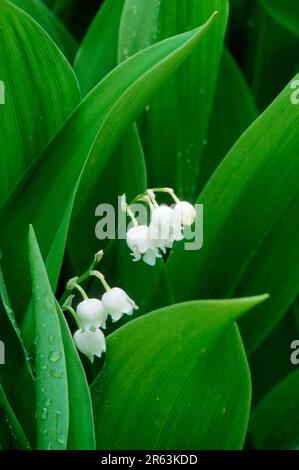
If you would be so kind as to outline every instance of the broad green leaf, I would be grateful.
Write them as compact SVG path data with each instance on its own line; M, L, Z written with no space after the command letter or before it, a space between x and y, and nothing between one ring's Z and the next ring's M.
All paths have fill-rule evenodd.
M265 109L290 80L298 71L298 56L299 38L279 25L258 2L252 17L251 21L253 25L250 32L245 57L243 60L256 103L261 110Z
M183 250L183 245L177 246L169 261L168 268L177 298L181 300L206 297L210 298L231 296L234 292L251 261L255 258L254 263L259 263L259 271L263 271L263 262L267 263L268 257L258 256L257 252L271 232L274 238L279 219L285 212L298 191L298 172L299 162L296 156L299 146L299 141L297 129L299 124L299 107L291 104L291 90L289 85L275 101L253 124L241 137L222 162L207 184L199 198L199 202L204 204L205 216L204 247L198 252L188 252ZM261 311L258 319L254 318L254 325L264 316ZM270 289L270 294L275 298L277 291ZM263 291L269 284L257 286ZM278 269L276 276L281 275ZM280 282L285 282L283 276Z
M299 448L299 433L298 429L299 409L298 386L299 388L299 371L294 371L278 384L273 389L258 405L255 409L251 421L251 435L255 449L272 450L294 450Z
M0 106L0 137L1 141L0 158L0 206L23 176L24 172L62 125L78 102L79 98L78 86L74 75L65 58L49 37L28 15L5 0L1 1L0 19L0 38L1 42L0 59L1 80L5 87L5 105Z
M215 96L214 104L206 146L203 156L201 179L201 186L206 183L213 172L232 146L241 135L257 117L257 111L249 88L242 73L234 59L227 49L225 49L223 55L218 80L218 84Z
M30 15L49 35L58 46L70 62L73 60L78 46L75 40L65 27L63 25L45 5L39 0L13 0L13 3Z
M75 205L75 215L83 205L94 186L126 127L136 118L150 97L161 84L183 61L192 51L213 22L214 16L202 27L164 41L136 55L115 69L83 101L44 152L0 213L0 220L5 221L0 237L0 244L5 254L4 269L9 289L18 284L19 294L15 300L20 315L29 298L28 283L24 277L27 267L27 252L25 242L26 227L28 223L34 223L44 258L47 258L66 208L73 195L74 189L84 171ZM16 258L22 266L22 270L11 270L10 267ZM38 204L33 205L32 200L38 200ZM51 181L51 191L49 191L49 181Z
M153 0L126 0L120 30L120 49L125 57L162 39L200 25L215 10L220 13L216 25L208 33L194 53L175 74L158 92L148 104L140 129L146 156L150 186L172 186L176 188L179 195L194 199L198 188L198 179L200 172L200 158L205 146L222 51L228 13L228 2L224 0L181 0L178 5L176 0L167 0L160 2Z
M299 36L299 15L298 4L293 0L259 0L261 4L264 8L273 18L276 21L282 26L295 35Z
M59 318L57 314L56 303L33 229L30 226L29 235L29 255L32 279L34 316L35 322L35 347L36 385L36 411L37 438L36 448L42 450L62 450L66 448L67 442L69 418L68 381L65 355Z
M238 449L242 447L247 426L250 404L250 376L241 340L233 323L243 313L265 299L263 295L258 298L217 301L201 301L175 305L155 311L124 326L108 337L106 362L102 372L92 385L91 389L94 407L97 448L114 450L125 449L164 449Z
M76 349L66 321L58 303L57 308L66 359L66 363L69 391L69 404L70 412L68 442L68 449L73 450L95 450L95 445L94 425L93 421L92 406L89 389L84 370L80 359Z
M11 429L12 436L16 441L20 449L26 450L30 449L30 445L28 440L15 414L8 400L0 382L0 407L3 408Z
M120 18L124 2L124 0L105 0L98 13L94 19L83 40L76 56L74 68L80 84L82 92L85 95L117 65L118 34Z

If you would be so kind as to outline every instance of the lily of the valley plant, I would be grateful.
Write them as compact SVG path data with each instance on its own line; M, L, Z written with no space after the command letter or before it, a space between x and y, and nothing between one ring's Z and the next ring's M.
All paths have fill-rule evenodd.
M0 449L81 450L180 450L297 449L299 440L298 303L299 285L298 200L299 190L298 9L294 0L6 0L0 0L0 437ZM97 220L105 203L114 207L122 193L120 222L109 239L99 237ZM203 243L186 243L199 228L203 228ZM144 220L134 208L141 203ZM122 220L128 221L124 239Z

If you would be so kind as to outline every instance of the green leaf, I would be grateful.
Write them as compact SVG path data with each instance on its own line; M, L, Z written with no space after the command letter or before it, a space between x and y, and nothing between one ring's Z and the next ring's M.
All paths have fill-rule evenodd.
M299 107L291 104L291 89L289 85L267 110L253 124L241 137L233 147L210 179L199 198L199 202L204 204L205 218L204 247L199 251L184 252L183 245L178 245L169 259L168 267L171 279L178 299L229 297L234 294L251 261L259 265L258 272L262 272L269 258L258 251L268 236L275 237L280 218L287 214L288 206L298 194L298 181L299 161L296 157L299 146L298 128L299 122ZM262 292L268 287L274 304L277 293L277 284L275 279L276 290L272 288L271 282L259 284L252 279L252 283L256 286L255 294ZM273 316L267 315L267 329L272 328L277 320L272 308ZM257 331L257 323L262 320L264 313L260 312L259 318L254 317L253 323ZM276 270L275 276L280 277L280 283L285 282L285 278L281 276L280 270ZM243 294L250 295L251 289L244 285ZM288 243L284 242L285 249L288 250ZM255 340L260 332L256 331ZM243 331L246 340L246 331Z
M299 278L299 267L297 262L293 262L299 257L298 236L299 227L298 214L299 190L290 204L277 221L270 234L259 248L254 258L244 274L236 292L241 295L259 291L261 289L271 293L270 302L261 309L259 308L254 312L251 318L244 316L240 322L240 326L248 353L255 350L279 322L286 313L298 294Z
M129 323L108 337L107 346L107 359L103 370L91 387L93 401L97 442L98 448L114 450L123 449L177 449L238 449L242 447L247 426L250 404L250 376L241 340L233 323L240 315L265 299L263 295L258 298L217 301L203 301L180 304L158 310Z
M66 206L53 241L51 246L45 263L50 284L53 292L56 290L59 276L65 252L65 250L68 233L74 201L78 185L75 185L69 202ZM34 316L32 299L31 299L22 322L22 336L29 351L32 351L34 338L33 334L34 328Z
M35 20L49 35L68 59L71 63L73 60L78 46L75 40L69 32L64 26L44 4L39 0L13 0L13 3L23 10Z
M5 0L1 1L0 21L0 38L1 42L0 59L1 79L5 87L5 105L1 105L0 114L0 207L23 175L25 171L60 128L79 100L79 91L75 77L65 58L48 36L28 15Z
M29 235L29 255L32 278L33 292L33 301L35 325L35 351L36 381L37 441L36 448L42 450L62 450L66 448L68 432L69 418L68 384L65 354L59 319L57 314L56 303L33 229L30 226Z
M176 0L167 0L160 2L153 0L126 0L120 28L120 49L123 55L127 57L157 41L199 25L215 10L219 12L217 23L209 32L191 56L176 73L157 93L148 105L140 127L142 141L146 143L145 150L150 186L172 186L176 188L179 195L194 199L198 190L198 179L200 172L200 161L207 137L208 128L214 97L228 14L228 2L224 0L180 0L178 9Z
M299 443L298 421L299 417L299 399L298 395L299 379L299 371L295 371L290 374L273 389L258 405L255 409L251 421L251 433L254 446L257 449L270 450L293 450L298 449Z
M240 69L229 51L225 48L222 58L214 104L207 141L206 149L203 156L201 180L201 187L206 183L213 172L232 146L241 135L257 117L257 110L247 83Z
M59 319L65 354L69 389L69 400L70 416L69 423L68 446L68 450L95 450L95 439L92 406L89 389L84 370L80 359L76 349L65 318L60 308L59 304L57 304L57 310Z
M24 345L20 330L17 324L14 312L12 308L8 293L6 287L2 270L1 263L0 266L0 297L8 319L13 330L18 340L20 346L23 351L24 357L26 361L26 366L27 364L29 374L33 376L33 374L29 358L29 355ZM15 340L13 346L15 350ZM2 326L4 322L2 319ZM0 259L1 261L1 254Z
M35 405L34 400L34 379L29 356L24 346L7 291L1 267L0 264L0 312L1 338L5 343L5 365L0 367L0 380L3 393L8 397L15 414L23 429L25 429L29 440L33 444L35 432L33 418Z
M85 95L117 65L118 33L120 18L124 2L124 0L105 0L104 4L100 7L99 11L88 30L83 40L76 56L74 68L79 81L82 92Z
M272 17L272 18L289 31L298 36L299 34L299 15L298 6L294 0L259 0L261 4L264 8Z
M13 437L16 441L20 449L26 450L30 449L30 445L28 440L9 402L2 387L0 382L0 407L2 407L6 415Z
M294 319L293 309L291 308L288 313L271 332L264 342L250 355L248 359L252 378L253 388L252 407L255 407L275 385L295 368L290 361L290 346L296 336L296 325ZM252 313L254 319L256 312L261 313L258 306ZM241 318L239 322L243 326ZM240 331L242 337L242 328ZM271 299L266 303L270 303ZM267 374L264 373L266 369Z
M11 435L9 427L4 411L0 408L0 450L10 450L11 448Z
M69 252L73 265L79 271L84 270L86 263L86 256L92 257L98 249L99 241L95 238L90 238L90 233L94 231L94 209L101 200L116 206L118 203L117 196L126 192L127 200L131 201L137 194L145 191L147 187L147 178L144 154L137 127L135 124L128 129L104 171L103 180L114 180L114 185L96 185L88 200L85 204L71 230L69 246ZM106 0L97 15L87 33L77 57L75 68L80 82L84 92L88 92L91 87L95 84L122 60L119 50L118 37L119 24L124 0L112 1ZM121 258L125 248L117 242L112 241L104 251L115 254L115 262L107 263L116 267L113 271L109 270L109 278L113 276L130 292L133 286L132 266L131 259L127 262L119 262L117 253ZM84 254L74 248L84 240ZM146 283L149 287L153 285L148 279ZM141 275L146 273L143 268ZM103 26L109 24L109 29ZM105 255L104 266L107 258Z
M261 110L265 109L298 71L298 56L299 38L279 25L258 2L252 16L251 21L253 26L248 37L248 43L245 56L243 60L248 78L256 103Z
M24 274L27 268L27 250L24 242L27 224L34 223L43 255L46 260L50 251L66 207L73 196L74 189L84 171L76 201L75 210L76 215L92 191L118 142L122 133L141 111L151 95L161 84L183 61L189 55L213 22L214 16L203 27L164 41L138 54L119 66L93 90L79 106L62 129L44 152L0 213L0 220L5 221L0 237L0 243L5 254L3 265L9 289L18 284L20 294L14 299L21 317L25 305L29 300L28 282ZM11 270L10 267L16 258L22 266L22 270ZM32 205L32 200L38 200L38 204ZM47 190L51 179L51 191Z

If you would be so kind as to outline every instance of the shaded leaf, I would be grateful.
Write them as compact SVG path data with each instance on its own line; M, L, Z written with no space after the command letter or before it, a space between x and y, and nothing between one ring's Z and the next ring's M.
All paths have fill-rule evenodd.
M273 18L276 21L282 26L294 34L298 36L299 34L299 16L298 5L292 0L259 0L262 5L265 9Z
M46 31L68 59L71 63L75 55L78 46L75 40L69 32L47 7L39 0L13 0L13 3L19 7L32 17L36 21L39 23L42 28Z
M74 67L81 87L82 93L86 94L117 65L118 33L120 18L124 2L124 0L105 0L99 11L88 30L82 42L77 54Z
M5 365L0 367L0 380L4 395L9 396L9 401L17 420L21 423L22 428L26 431L27 436L31 443L34 443L35 433L33 418L35 405L34 400L34 381L30 358L24 346L7 291L1 267L0 264L0 298L1 299L0 308L1 340L5 341Z
M220 12L217 24L209 32L191 56L169 81L165 84L148 104L140 128L147 162L149 183L150 187L159 186L172 186L176 188L179 195L194 199L198 190L198 179L200 172L200 158L205 145L222 51L228 12L228 2L224 0L180 0L179 9L176 0L167 0L160 2L153 0L126 0L120 28L120 52L127 57L157 41L199 25L214 11Z
M251 421L251 433L255 449L272 450L293 450L298 449L299 443L298 418L299 414L299 401L298 397L299 377L299 371L294 371L278 384L271 391L258 405L255 409Z
M206 149L203 155L202 169L200 181L202 186L206 183L213 172L232 146L240 136L257 117L257 110L247 83L240 69L232 56L226 48L223 54L219 73L218 82L208 136L206 143Z
M26 450L30 449L30 445L28 440L9 402L2 387L0 382L0 407L3 408L8 421L11 428L13 438L15 439L20 449Z
M299 39L293 34L280 26L258 2L249 21L252 25L249 32L248 38L247 52L244 59L246 72L256 103L261 110L265 109L290 80L298 71L298 55Z

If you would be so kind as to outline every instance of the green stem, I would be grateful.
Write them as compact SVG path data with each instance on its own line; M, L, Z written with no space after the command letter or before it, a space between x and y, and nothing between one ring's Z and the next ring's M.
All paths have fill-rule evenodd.
M111 288L107 282L104 276L101 272L97 271L93 271L89 274L99 279L106 291L107 292L111 290Z
M68 311L72 316L79 330L80 328L81 330L81 324L77 315L74 309L69 305L65 305L62 307L62 311Z
M88 296L83 288L77 283L74 283L70 285L71 289L71 290L76 289L77 289L82 296L83 298L83 300L88 300Z
M151 188L144 193L137 196L135 198L132 202L131 204L133 204L143 199L144 199L145 196L148 195L148 191L161 193L165 193L170 195L177 204L178 202L179 204L180 200L176 195L173 189L172 188L164 187L159 187L155 188Z
M131 219L131 220L133 223L134 227L138 227L138 222L136 218L135 219L134 215L129 206L127 206L127 214Z
M79 285L90 277L90 272L93 271L96 266L101 260L103 256L103 252L102 250L95 254L94 259L89 267L81 276L74 278L77 285ZM69 280L70 288L67 286L66 290L62 296L60 300L60 305L64 305L66 300L69 295L69 292L74 288ZM84 294L86 295L85 291Z

